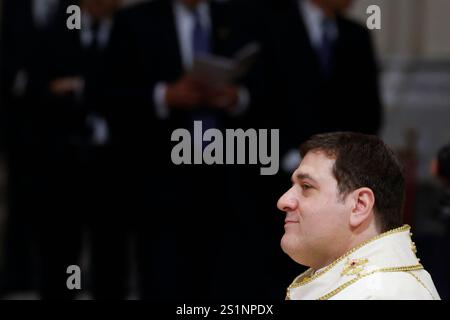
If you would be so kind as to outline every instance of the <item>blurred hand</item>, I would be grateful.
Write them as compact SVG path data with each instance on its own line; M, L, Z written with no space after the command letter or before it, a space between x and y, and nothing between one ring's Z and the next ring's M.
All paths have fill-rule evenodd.
M61 96L75 93L84 89L84 79L81 77L63 77L65 78L61 78L51 81L49 86L50 92L54 94L55 95Z
M212 88L207 91L207 95L206 97L208 106L212 107L212 108L225 110L231 112L237 105L239 97L239 91L237 87L232 85L225 85L218 87Z
M192 109L201 104L203 100L202 93L197 82L189 75L185 75L176 82L168 85L166 92L166 102L169 108Z

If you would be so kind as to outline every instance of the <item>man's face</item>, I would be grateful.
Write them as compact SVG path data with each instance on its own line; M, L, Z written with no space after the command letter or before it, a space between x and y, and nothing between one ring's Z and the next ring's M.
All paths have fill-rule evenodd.
M351 210L349 202L342 198L338 191L337 182L333 175L332 170L335 160L328 157L322 152L311 151L306 154L299 166L292 176L293 186L278 200L278 208L286 213L285 222L285 232L281 240L281 246L284 252L298 263L315 268L320 268L330 263L341 255L344 248L349 239L349 217Z

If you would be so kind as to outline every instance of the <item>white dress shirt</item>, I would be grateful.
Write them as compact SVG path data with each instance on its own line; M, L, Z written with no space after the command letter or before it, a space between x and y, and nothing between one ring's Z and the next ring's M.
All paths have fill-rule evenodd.
M299 9L302 17L305 24L308 35L312 45L315 49L321 46L323 36L323 32L324 32L322 23L326 17L323 11L315 4L310 0L299 0ZM338 35L338 29L335 22L333 20L331 32L330 36L331 36L333 40L337 39Z
M58 0L32 0L32 13L33 19L35 26L40 27L46 27L52 19L57 10L58 4Z
M192 67L194 58L192 42L192 36L194 29L195 20L191 10L179 1L175 1L174 6L174 13L176 18L175 22L182 59L183 66L185 70L190 70ZM201 1L194 10L197 11L203 29L210 33L211 29L211 25L209 4L205 1Z
M192 40L192 35L194 30L195 20L192 10L188 8L180 1L174 1L173 11L174 9L175 22L183 68L185 71L189 71L192 67L194 59ZM165 100L167 85L166 83L160 82L154 87L153 97L157 116L161 119L166 119L169 115L169 110ZM211 31L211 20L210 9L208 1L201 1L194 10L196 10L199 16L201 25L209 32ZM233 114L236 115L243 113L249 105L250 97L247 89L243 87L239 87L238 98L238 103Z

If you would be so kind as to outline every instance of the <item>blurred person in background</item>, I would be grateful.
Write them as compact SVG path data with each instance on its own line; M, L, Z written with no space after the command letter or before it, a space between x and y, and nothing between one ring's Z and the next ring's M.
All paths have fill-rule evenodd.
M439 204L440 218L445 221L446 226L448 231L450 228L450 165L450 145L447 145L440 148L435 158L431 164L431 172L434 177L439 180L442 185L443 194L441 200Z
M280 128L280 173L264 188L268 194L264 197L274 203L277 195L283 193L279 186L287 187L288 177L300 162L299 145L313 134L337 131L347 131L377 134L380 130L382 119L382 107L380 101L377 64L369 30L365 27L345 17L345 13L352 3L352 0L287 0L281 5L271 5L276 9L269 15L264 44L264 72L263 107L257 116L265 123L265 127ZM287 259L280 257L280 269L291 274L300 268Z
M120 6L120 0L80 0L78 4L81 8L81 30L69 30L66 25L67 18L66 7L62 6L55 27L51 29L44 64L46 71L46 85L44 89L45 109L47 119L46 136L45 165L46 177L49 187L45 199L45 210L37 222L39 235L38 240L38 254L41 259L41 271L42 275L40 287L42 297L52 299L72 298L77 291L69 291L66 285L68 265L80 265L81 251L85 248L90 254L90 287L93 299L123 299L126 295L126 259L128 259L126 240L126 218L121 211L116 210L119 187L116 183L113 149L110 142L109 125L102 111L102 105L98 98L99 76L114 22L113 16ZM83 282L82 288L86 288L87 283ZM83 247L83 243L87 243L89 247ZM114 278L114 286L109 282ZM82 269L84 276L87 270Z
M381 128L382 112L380 101L378 79L378 70L370 34L366 27L343 16L352 3L352 0L292 0L287 3L285 10L281 10L273 17L267 40L267 91L271 96L268 114L277 113L281 130L282 152L286 169L292 169L298 164L298 158L291 156L291 151L296 150L302 141L316 133L346 130L371 134L377 134ZM301 126L296 122L300 115L308 121ZM367 121L355 121L355 115L364 116ZM297 160L291 163L288 158ZM274 111L276 105L281 107Z
M440 148L436 156L432 161L430 165L431 174L439 181L442 187L442 192L434 213L436 218L444 224L445 228L443 237L436 242L438 247L435 250L436 253L434 259L430 261L431 267L435 272L438 279L437 286L443 299L448 299L450 296L450 276L447 274L450 267L450 255L449 251L450 241L450 145L446 145Z
M178 128L185 128L192 133L194 120L202 121L203 129L214 128L220 129L237 127L252 104L251 90L246 86L246 77L214 86L207 86L190 75L195 58L210 54L231 58L241 49L253 40L245 13L245 7L241 1L157 0L135 6L119 14L113 31L105 75L106 95L110 97L109 117L111 124L111 136L122 151L120 159L128 194L128 211L134 220L137 235L140 296L145 299L167 300L177 298L210 299L245 295L245 291L236 289L242 282L237 280L238 274L230 272L231 267L235 270L244 263L235 255L226 238L238 237L235 231L242 222L230 206L232 199L229 193L240 183L226 166L188 165L175 166L171 159L171 133Z
M1 109L4 128L8 175L8 186L7 195L8 211L5 230L3 251L4 263L1 272L1 293L11 293L35 289L37 264L33 241L36 229L33 224L34 218L39 218L44 209L43 196L47 187L45 173L42 169L46 159L42 156L46 118L42 103L46 76L44 64L48 32L54 25L59 4L68 3L68 0L4 0L2 4L1 49Z

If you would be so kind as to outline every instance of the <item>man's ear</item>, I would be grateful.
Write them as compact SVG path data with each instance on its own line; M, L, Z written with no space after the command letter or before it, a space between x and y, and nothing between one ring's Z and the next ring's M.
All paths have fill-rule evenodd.
M375 197L373 192L370 188L365 187L354 190L352 193L353 202L352 209L350 217L350 223L351 227L355 228L367 221L368 221L373 213L373 209L375 204Z

